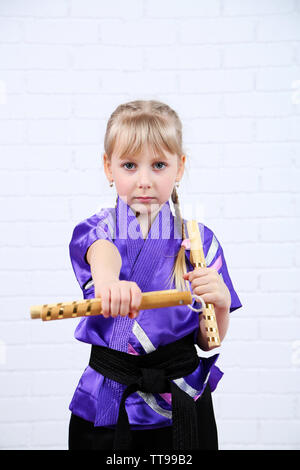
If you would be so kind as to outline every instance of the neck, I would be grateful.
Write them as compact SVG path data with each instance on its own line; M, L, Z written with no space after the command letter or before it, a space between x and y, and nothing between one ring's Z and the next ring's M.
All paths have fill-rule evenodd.
M162 206L159 206L159 207L153 210L149 213L142 213L136 212L136 216L140 225L144 238L146 238L149 231L153 222L160 210Z

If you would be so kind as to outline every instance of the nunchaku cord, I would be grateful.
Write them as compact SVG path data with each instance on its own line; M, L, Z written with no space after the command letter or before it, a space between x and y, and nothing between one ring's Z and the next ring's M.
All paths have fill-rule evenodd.
M202 307L200 309L196 309L190 305L188 305L189 308L194 311L199 313L203 311L204 309L205 311L206 305L204 301L200 296L194 294L193 293L192 298L195 298L198 303L201 303Z

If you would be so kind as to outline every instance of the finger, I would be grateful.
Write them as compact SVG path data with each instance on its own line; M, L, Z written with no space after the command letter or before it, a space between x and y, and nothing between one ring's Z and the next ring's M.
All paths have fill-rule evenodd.
M200 296L206 305L209 303L213 303L212 302L208 294L201 294L200 293L196 294L196 295ZM197 302L197 299L196 300Z
M120 293L120 289L117 284L116 286L111 287L111 292L110 311L110 315L114 318L118 316L119 315L120 305L120 297L121 297Z
M142 301L142 294L140 288L135 284L134 283L131 287L131 300L130 311L135 314L136 317Z
M207 287L211 285L209 278L205 277L201 277L199 278L195 278L191 283L192 290L193 289L197 287L204 286L206 286Z
M129 288L128 290L128 285L124 285L121 289L120 309L120 314L121 316L125 316L128 314L130 305L131 297L131 293Z
M203 299L206 304L211 304L215 305L218 301L218 296L217 296L213 293L196 293L196 295L199 295Z
M202 286L198 286L193 288L193 294L197 295L202 296L209 293L210 295L211 291L207 288L209 287L206 285Z
M102 313L105 318L108 318L109 316L110 304L110 289L108 289L104 292L100 292L101 302Z
M192 271L188 272L186 277L188 278L190 282L194 279L200 277L206 276L208 273L208 268L204 268L197 267L199 268L196 268Z

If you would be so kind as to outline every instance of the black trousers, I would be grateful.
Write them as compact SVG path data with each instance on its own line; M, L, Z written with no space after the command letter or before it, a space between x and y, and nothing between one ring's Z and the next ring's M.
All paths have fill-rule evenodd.
M72 412L69 425L69 450L113 450L114 436L115 429L103 427L95 427L93 423L76 416ZM199 427L199 441L201 450L218 450L218 443L217 430L212 401L209 385L207 385L202 395L197 399L196 404ZM129 450L142 451L166 451L172 450L173 446L172 441L172 426L162 428L145 430L131 430L133 441L133 447Z

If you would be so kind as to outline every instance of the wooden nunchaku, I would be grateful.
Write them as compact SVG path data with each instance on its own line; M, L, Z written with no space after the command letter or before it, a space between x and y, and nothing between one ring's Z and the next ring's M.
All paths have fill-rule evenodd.
M32 306L30 309L31 319L40 319L44 321L64 319L68 318L85 317L97 315L102 315L101 297L97 298L88 299L66 302L55 303ZM156 291L142 293L142 301L138 309L151 309L192 304L193 300L191 292L187 291L179 291L175 289L170 290Z
M187 227L190 241L191 245L191 261L194 267L194 268L201 267L206 267L206 263L198 224L195 220L190 220L192 221L187 221ZM214 305L208 303L201 313L204 323L208 344L209 347L218 346L221 344L218 329L214 307Z
M102 314L101 298L86 299L66 302L53 303L31 306L30 313L32 319L40 319L44 321L93 316ZM194 300L190 291L179 291L175 289L170 290L156 291L142 293L142 301L137 310L161 308L170 306L191 305ZM206 265L198 223L195 220L187 221L187 225L191 247L191 261L194 267L206 267ZM208 303L201 313L204 322L208 344L209 347L215 347L221 345L214 308L213 304Z

